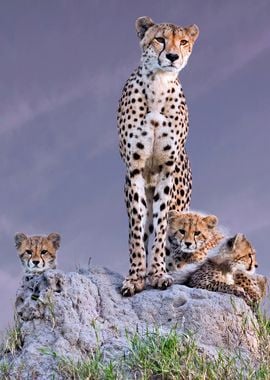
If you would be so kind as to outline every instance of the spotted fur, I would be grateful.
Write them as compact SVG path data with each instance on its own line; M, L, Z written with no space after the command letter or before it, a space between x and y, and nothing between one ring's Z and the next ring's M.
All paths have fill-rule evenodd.
M144 289L147 272L146 259L149 235L154 231L154 241L148 267L148 276L151 286L163 289L172 284L172 278L166 273L165 256L165 246L168 210L174 210L181 211L189 208L191 193L191 171L185 148L185 144L188 132L188 112L182 88L177 77L179 71L185 67L192 50L193 45L198 35L198 27L195 25L185 28L170 24L156 24L148 17L141 17L136 22L136 28L142 49L141 63L126 82L119 104L118 115L118 125L120 154L126 166L125 198L129 221L129 237L130 271L123 284L122 295L129 296Z
M233 238L227 239L216 256L207 259L203 265L193 274L191 276L187 284L192 287L207 289L213 291L229 293L244 298L246 302L250 305L254 302L258 302L264 295L266 290L266 279L262 276L254 274L257 265L256 258L256 252L251 244L243 234L236 234Z
M212 251L211 250L217 246L224 237L223 235L217 226L218 222L218 218L213 215L204 215L193 212L185 212L178 213L174 211L169 213L167 238L166 245L166 267L168 272L177 271L177 275L172 276L176 279L176 283L184 283L188 276L198 268Z
M22 263L25 273L41 273L48 269L56 269L56 253L60 246L60 235L57 233L52 233L47 236L27 236L22 233L17 233L15 236L15 245L18 251L19 257Z

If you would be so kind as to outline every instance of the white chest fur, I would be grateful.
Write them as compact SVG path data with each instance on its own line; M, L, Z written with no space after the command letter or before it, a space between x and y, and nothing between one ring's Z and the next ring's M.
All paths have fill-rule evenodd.
M144 77L145 87L146 93L148 100L148 106L149 112L160 113L166 102L166 98L168 98L168 90L170 90L176 78L176 74L167 72L158 71L155 75L148 77Z
M169 161L176 161L179 154L179 150L177 146L177 142L178 138L176 133L179 125L180 120L176 122L172 120L171 116L176 112L174 109L170 110L168 103L175 99L179 102L179 94L181 89L179 84L175 82L176 76L175 74L166 72L158 72L153 76L148 77L144 76L144 85L147 102L148 112L145 118L144 130L147 131L147 137L144 144L145 148L144 153L146 161L146 167L154 174L159 166ZM174 89L172 95L172 87Z

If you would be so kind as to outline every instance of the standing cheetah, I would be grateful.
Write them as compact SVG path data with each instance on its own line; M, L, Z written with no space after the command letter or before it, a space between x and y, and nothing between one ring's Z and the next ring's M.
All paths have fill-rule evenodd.
M185 149L185 144L188 132L188 112L182 88L177 78L178 74L186 65L199 31L196 25L188 27L179 27L172 24L156 24L148 17L140 17L136 22L136 28L142 49L141 65L130 76L124 87L118 110L118 128L120 143L120 154L126 166L125 196L129 222L129 239L130 267L129 274L123 283L122 292L123 296L130 296L144 289L147 274L146 258L149 235L154 231L154 239L151 259L148 270L148 276L151 286L164 289L172 284L172 278L166 273L165 258L165 246L168 210L182 211L189 207L191 192L191 172L188 158Z

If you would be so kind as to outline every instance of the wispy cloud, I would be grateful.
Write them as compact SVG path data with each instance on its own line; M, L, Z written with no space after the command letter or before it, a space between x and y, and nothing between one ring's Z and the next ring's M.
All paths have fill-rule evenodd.
M49 113L59 108L66 106L75 101L87 95L90 95L100 102L104 101L104 99L112 94L119 85L119 83L123 83L124 73L128 76L129 69L127 65L121 65L123 66L118 66L112 70L102 70L92 74L88 73L68 85L60 86L56 84L55 88L52 89L50 93L43 93L41 88L39 95L28 93L25 99L21 97L17 100L13 100L13 104L5 107L1 114L0 127L0 133L9 132L15 129L19 128L32 121L39 116Z
M235 73L256 58L270 47L270 29L265 16L270 10L269 3L265 2L258 3L248 2L247 7L248 12L243 20L243 14L242 5L238 3L225 2L216 4L217 17L213 17L213 9L205 7L202 11L202 28L200 37L194 48L194 53L191 58L193 67L192 72L192 80L189 84L193 98L200 97L219 83L225 81ZM260 20L255 27L254 19Z
M91 81L87 80L84 80L77 83L73 83L70 87L63 90L56 90L50 94L42 95L37 98L30 94L29 95L28 99L22 99L15 101L13 105L9 106L1 116L1 124L0 132L10 131L13 129L18 128L31 121L41 115L52 111L59 107L64 106L86 94L91 88Z

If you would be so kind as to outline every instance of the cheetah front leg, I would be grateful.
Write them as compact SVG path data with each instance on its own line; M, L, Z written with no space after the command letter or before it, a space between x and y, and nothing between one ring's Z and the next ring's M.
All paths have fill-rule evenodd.
M170 195L172 183L172 178L170 172L165 171L160 174L158 183L156 187L153 199L153 224L155 235L152 250L152 254L149 273L148 274L149 281L152 286L158 288L165 289L173 284L173 278L166 272L165 250L167 227L167 220L170 202Z
M145 183L142 174L138 171L134 171L127 175L126 180L125 189L126 203L129 220L129 243L130 265L129 274L123 282L121 292L123 296L131 296L134 294L143 290L145 286L146 276L146 258L144 242L144 234L147 217L147 212L145 190Z
M248 294L247 294L241 286L238 286L234 284L229 284L221 282L211 279L211 282L210 282L204 286L202 284L198 285L196 285L196 287L201 288L212 291L217 292L225 293L234 295L243 299L249 305L251 301Z

